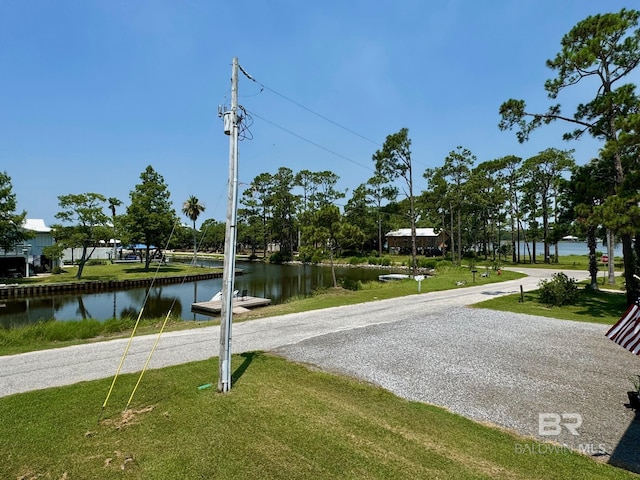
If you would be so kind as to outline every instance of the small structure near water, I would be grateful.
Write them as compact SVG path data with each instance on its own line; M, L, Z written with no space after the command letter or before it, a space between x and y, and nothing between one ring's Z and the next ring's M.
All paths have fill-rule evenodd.
M239 296L237 295L233 298L232 303L233 313L238 314L245 313L250 309L269 305L272 299L248 296L247 294ZM209 316L217 316L221 313L222 307L222 300L213 298L209 301L192 303L191 308L192 313L197 313Z

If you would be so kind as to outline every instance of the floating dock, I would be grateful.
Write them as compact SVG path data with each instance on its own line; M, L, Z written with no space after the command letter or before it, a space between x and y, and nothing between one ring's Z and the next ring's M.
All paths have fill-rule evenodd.
M271 303L271 299L258 297L246 296L245 297L237 296L233 298L232 304L233 312L237 314L246 312L250 309L269 305ZM223 302L219 301L209 301L192 303L191 308L191 312L211 316L218 316L221 312Z

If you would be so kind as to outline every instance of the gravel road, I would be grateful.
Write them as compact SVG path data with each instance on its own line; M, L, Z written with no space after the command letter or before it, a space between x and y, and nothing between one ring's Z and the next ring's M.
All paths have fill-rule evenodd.
M640 473L640 420L625 405L630 375L640 372L638 358L606 338L607 326L470 308L466 306L491 297L536 288L540 278L549 278L555 270L520 269L530 277L496 284L475 285L444 292L435 292L388 300L238 323L233 326L232 353L256 350L272 351L294 361L309 363L326 370L345 374L377 384L404 398L440 405L466 417L500 426L535 439L555 442ZM113 341L0 357L0 397L27 391L113 376L128 340ZM219 347L219 327L198 329L164 334L149 367L156 368L217 356ZM155 335L135 338L123 367L123 372L140 371L155 340ZM513 445L516 451L525 454L561 454L563 448L535 449L529 441ZM586 278L586 272L565 272L576 279ZM546 435L540 435L540 414L546 423Z

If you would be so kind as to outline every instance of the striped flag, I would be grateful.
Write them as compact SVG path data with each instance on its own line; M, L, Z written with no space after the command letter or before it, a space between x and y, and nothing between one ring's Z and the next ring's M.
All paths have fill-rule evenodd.
M636 355L640 355L640 305L632 304L622 317L606 334L608 338Z

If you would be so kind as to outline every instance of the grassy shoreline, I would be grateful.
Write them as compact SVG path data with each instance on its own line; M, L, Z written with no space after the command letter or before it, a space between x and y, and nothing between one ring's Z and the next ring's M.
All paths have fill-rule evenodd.
M134 319L91 320L75 321L43 321L35 324L9 329L0 329L0 356L48 348L55 348L94 341L101 341L128 336L134 324ZM370 282L361 285L359 290L347 290L342 288L318 290L309 296L293 298L285 303L252 310L245 314L234 316L234 322L247 321L265 317L320 309L344 305L350 305L416 294L418 287L414 279L387 283L377 282ZM421 282L421 292L436 291L465 287L456 287L455 282L461 279L468 280L467 286L472 286L472 275L468 269L456 267L442 267L437 276ZM219 324L219 319L195 322L173 317L169 321L166 331L195 328ZM141 321L137 334L155 334L165 318L154 318ZM491 283L523 277L518 273L505 271L501 276L493 275L488 278L477 279L478 283Z
M136 320L131 318L100 320L89 319L80 321L44 321L21 327L0 330L0 356L126 337L130 335ZM601 292L592 292L586 289L581 291L578 303L571 307L549 307L538 303L535 291L525 293L525 302L520 302L520 295L509 295L488 300L473 307L484 308L573 320L612 324L616 322L624 308L624 296ZM412 280L386 283L372 282L361 285L359 290L327 289L314 292L311 296L293 298L284 304L273 305L250 311L246 314L234 316L234 322L248 321L265 317L375 301L388 298L417 294L417 283ZM456 283L461 280L467 281L466 286L474 285L472 273L468 267L456 267L441 264L436 275L421 282L421 293L457 288ZM165 331L199 328L219 324L219 317L206 321L187 321L173 316L168 321ZM163 317L140 320L136 335L155 334L165 320ZM477 267L476 284L499 282L518 278L523 275L506 269L500 276L494 274L485 279L479 275L481 267ZM90 266L93 277L109 278L117 271L123 272L132 268L128 266L112 269L113 265ZM201 267L178 264L180 271L185 272L202 271ZM134 274L141 275L140 267L135 267Z
M75 276L77 271L77 266L66 266L60 274L42 274L32 277L15 279L11 279L10 283L21 285L33 285L57 283L75 283L89 281L112 281L146 279L155 276L159 277L192 275L206 272L222 270L221 268L214 268L195 266L179 263L171 263L166 265L152 264L148 270L144 269L144 264L136 263L116 263L112 264L102 264L85 266L82 277L78 280Z
M70 321L41 321L31 325L4 329L0 329L0 356L50 348L56 348L90 342L101 341L129 336L135 323L135 318ZM372 282L360 286L360 290L329 289L313 292L311 296L293 298L285 303L253 310L243 315L234 316L234 321L238 322L285 314L374 301L381 299L417 294L417 283L412 280L388 283ZM548 307L537 302L535 291L525 294L525 302L521 302L518 294L491 299L476 305L475 308L485 308L558 318L609 324L615 323L624 308L622 296L586 291L580 294L579 302L573 307ZM167 265L153 265L147 272L142 264L118 264L88 265L81 280L104 281L147 278L154 275L163 276L191 275L212 271L209 267L194 266L178 262L171 262ZM466 285L500 282L517 278L523 275L509 270L503 270L503 275L491 275L487 278L480 277L480 273L492 271L490 265L473 265L478 272L473 276L469 265L456 267L446 262L438 261L436 275L420 283L422 293L463 287L455 286L460 280L467 281ZM559 263L534 265L541 268L576 269L587 268L587 256L568 256L559 258ZM169 319L165 331L196 328L219 324L219 318L196 322L174 317ZM26 284L37 282L45 283L75 281L75 267L69 267L64 274L20 279ZM136 334L155 334L165 319L160 317L140 320ZM405 268L411 257L394 256L393 269ZM532 264L517 264L513 268L522 267L531 268ZM198 254L203 257L213 257L213 254ZM355 268L363 268L362 265L349 265Z

